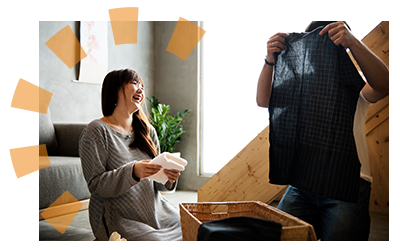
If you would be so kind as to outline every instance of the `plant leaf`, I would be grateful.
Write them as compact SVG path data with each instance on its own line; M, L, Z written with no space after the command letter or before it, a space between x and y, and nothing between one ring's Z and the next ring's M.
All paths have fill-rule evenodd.
M151 113L149 117L149 121L155 129L158 136L159 141L160 145L160 150L163 152L170 152L172 153L175 149L175 145L180 142L181 136L185 132L181 123L184 121L185 116L189 115L190 110L179 111L176 116L172 116L168 115L170 110L170 106L165 104L160 103L157 98L153 96L153 97L147 99L151 106Z

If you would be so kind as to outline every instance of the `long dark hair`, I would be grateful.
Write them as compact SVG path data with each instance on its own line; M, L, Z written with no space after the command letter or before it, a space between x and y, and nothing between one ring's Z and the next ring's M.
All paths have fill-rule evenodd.
M104 116L109 116L113 113L117 103L118 99L118 91L126 84L132 80L142 84L144 88L143 80L138 73L131 69L121 69L112 71L107 74L103 81L101 97L102 97L102 112ZM152 158L158 155L156 147L150 136L150 126L147 117L142 108L141 107L138 111L132 114L132 124L133 130L135 134L135 138L133 142L128 146L131 148L136 148L147 154ZM143 96L145 96L144 89L143 91Z

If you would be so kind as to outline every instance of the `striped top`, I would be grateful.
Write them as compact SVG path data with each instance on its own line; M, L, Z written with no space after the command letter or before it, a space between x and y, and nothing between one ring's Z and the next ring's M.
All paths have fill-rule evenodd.
M110 235L115 231L128 240L144 240L148 241L159 240L182 240L179 212L178 208L157 191L171 190L177 185L167 182L165 186L148 179L135 180L132 176L135 161L151 159L148 155L137 149L132 149L128 146L134 139L134 132L127 136L113 129L101 120L94 120L88 124L81 134L79 150L84 176L91 194L89 209L89 218L93 233L98 240L108 240ZM151 136L159 151L159 144L157 136L153 127L151 127Z

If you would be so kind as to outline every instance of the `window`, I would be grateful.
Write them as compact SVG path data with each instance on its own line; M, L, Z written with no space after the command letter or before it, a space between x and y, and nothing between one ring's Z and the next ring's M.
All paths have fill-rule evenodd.
M266 44L269 38L278 32L303 32L309 22L277 22L269 27L262 23L251 23L244 21L234 23L221 20L219 21L202 22L203 28L208 33L202 38L201 51L201 89L202 101L201 136L201 174L210 175L217 172L227 163L269 124L269 118L268 109L258 107L256 103L256 90L259 75L261 71L266 53ZM347 21L357 38L361 39L373 29L380 21L364 21Z

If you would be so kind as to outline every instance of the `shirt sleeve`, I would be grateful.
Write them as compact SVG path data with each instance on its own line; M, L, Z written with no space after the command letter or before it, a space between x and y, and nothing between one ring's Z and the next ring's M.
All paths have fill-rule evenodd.
M100 132L94 129L88 130L85 129L81 137L79 145L79 153L81 160L83 172L89 190L91 194L102 198L114 198L119 196L129 190L134 185L138 183L138 182L134 180L132 174L135 161L127 163L119 168L112 170L107 170L106 167L109 153L106 145L104 136Z
M368 101L365 97L362 92L362 89L360 92L360 96L363 102L365 102L368 106L374 103L371 103L373 102Z

